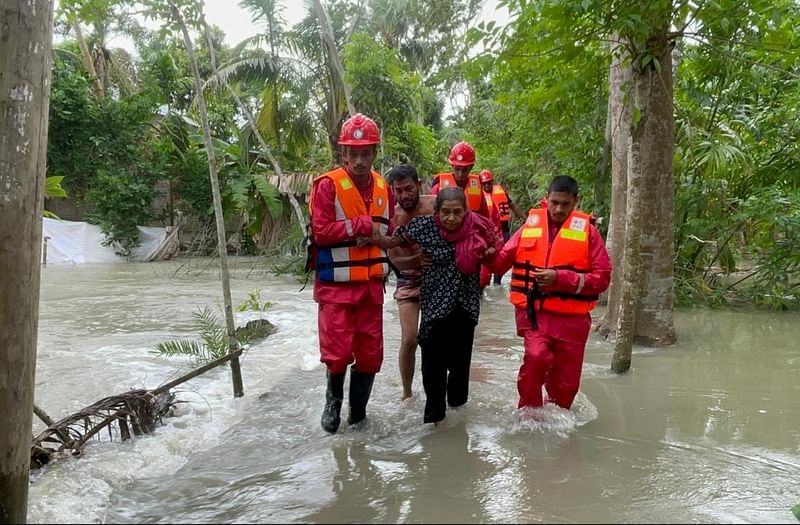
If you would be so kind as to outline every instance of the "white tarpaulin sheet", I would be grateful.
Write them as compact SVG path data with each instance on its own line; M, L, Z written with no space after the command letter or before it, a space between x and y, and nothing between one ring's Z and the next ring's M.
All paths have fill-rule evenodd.
M53 219L44 217L43 222L43 242L47 241L47 264L69 263L73 264L136 261L147 261L151 259L167 240L169 235L167 228L138 226L142 245L133 252L129 259L116 254L113 246L103 246L102 242L105 237L98 226L82 222L76 222Z

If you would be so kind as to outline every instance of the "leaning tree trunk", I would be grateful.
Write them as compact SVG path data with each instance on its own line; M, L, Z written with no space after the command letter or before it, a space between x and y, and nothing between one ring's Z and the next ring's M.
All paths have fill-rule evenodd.
M332 27L321 0L313 0L318 19L323 49L327 49L328 60L335 73L335 79L331 74L329 90L331 108L335 108L337 99L341 92L344 97L348 113L351 117L357 112L352 102L351 90L349 85L345 80L344 68L337 48ZM339 119L337 115L337 122L329 122L328 133L329 142L332 150L334 163L338 165L342 163L342 149L338 143ZM335 84L338 78L339 85Z
M346 82L344 76L344 69L337 49L333 31L326 12L322 4L321 0L314 0L314 5L318 17L321 37L325 46L328 50L328 56L335 70L343 88L346 102L349 114L353 116L356 112L352 102L351 91L349 86Z
M632 344L635 339L646 344L669 344L675 340L672 318L673 186L673 119L671 55L668 44L666 26L651 37L649 49L660 50L660 72L651 64L640 68L635 60L632 69L632 92L633 108L628 159L628 177L625 243L622 265L624 269L617 327L617 338L612 365L614 371L620 373L630 369Z
M26 523L30 461L39 303L43 201L46 167L47 136L51 71L52 25L52 1L26 2L3 2L0 11L0 150L0 523Z
M80 51L82 64L94 83L94 92L95 96L100 97L104 96L105 90L102 81L95 68L93 59L80 26L80 21L78 20L76 15L73 24L73 28Z
M607 336L616 331L624 269L622 262L625 244L629 137L631 121L630 104L625 102L626 96L631 77L630 68L621 66L625 60L623 45L611 44L612 60L609 72L609 113L612 150L611 155L612 177L612 189L610 218L606 244L607 244L612 264L612 272L611 283L607 294L608 304L605 314L599 324L600 335ZM617 42L618 36L614 35L611 42Z
M173 0L167 0L173 16L182 31L187 53L191 66L197 95L198 109L200 114L209 167L209 171L215 214L223 293L224 307L229 344L229 353L235 353L239 346L236 338L230 287L230 277L227 256L227 247L224 220L214 148L212 141L203 91L203 86L194 52L192 41L185 21L180 11ZM231 366L234 394L236 398L244 395L240 363L238 356L231 359Z
M284 192L294 210L301 228L304 233L307 229L307 224L301 206L296 198L291 184L283 172L281 165L275 158L270 149L264 140L256 124L252 113L248 107L241 99L236 91L232 88L228 82L222 81L227 90L243 113L254 136L258 142L263 153L265 154L272 165L278 177L282 192ZM203 18L202 24L209 48L213 76L218 79L218 72L213 40L211 38L209 28ZM277 103L275 107L277 112Z

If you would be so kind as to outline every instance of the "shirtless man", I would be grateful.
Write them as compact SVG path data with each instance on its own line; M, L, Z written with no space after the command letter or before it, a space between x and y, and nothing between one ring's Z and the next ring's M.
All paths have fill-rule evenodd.
M403 276L398 276L397 285L394 297L397 301L401 325L401 344L399 354L399 366L403 390L402 400L412 397L412 386L416 360L417 336L420 311L419 298L422 268L429 262L417 244L411 244L388 249L388 256ZM395 212L392 223L398 226L407 224L416 216L434 214L435 195L420 195L421 183L416 170L412 165L403 164L395 167L388 173L386 178L392 189L396 202Z

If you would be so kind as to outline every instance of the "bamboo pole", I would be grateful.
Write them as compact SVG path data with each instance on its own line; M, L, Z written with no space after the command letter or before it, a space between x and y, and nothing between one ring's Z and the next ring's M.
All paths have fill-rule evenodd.
M183 16L173 0L167 0L174 18L179 25L183 35L187 53L192 69L203 133L209 166L209 171L216 221L218 248L220 260L225 315L229 344L229 353L234 353L239 347L236 337L230 288L230 278L227 255L225 227L217 171L216 159L209 124L202 83L189 31ZM234 396L241 398L244 394L240 364L237 353L231 360L231 366Z
M303 232L307 231L307 224L302 209L293 192L291 186L286 178L280 165L275 158L263 138L255 123L255 120L251 112L238 95L228 83L220 80L225 86L228 92L234 99L236 103L245 116L249 126L260 146L275 170L280 182L285 186L290 203L297 217ZM203 18L202 24L209 48L213 77L219 79L213 43L208 26Z
M208 363L174 380L164 384L152 390L151 394L156 395L167 392L171 389L200 375L235 358L239 357L243 351L243 347L238 349L222 357Z

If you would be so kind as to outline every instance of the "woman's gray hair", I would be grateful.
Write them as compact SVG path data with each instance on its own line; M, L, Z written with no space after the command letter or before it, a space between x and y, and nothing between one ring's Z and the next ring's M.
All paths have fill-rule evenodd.
M466 209L467 205L467 200L464 192L460 187L452 186L451 187L443 188L438 192L435 204L435 210L438 211L444 201L451 200L458 200Z

